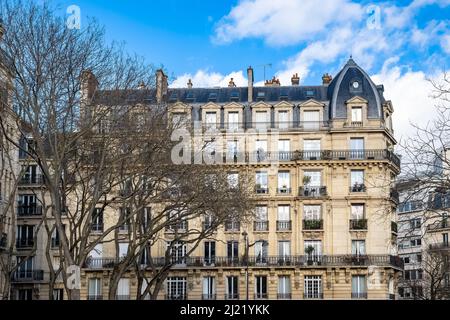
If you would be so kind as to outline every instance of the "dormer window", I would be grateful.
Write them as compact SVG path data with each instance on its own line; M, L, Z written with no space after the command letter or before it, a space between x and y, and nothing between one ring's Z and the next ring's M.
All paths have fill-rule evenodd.
M362 123L362 107L352 107L351 110L351 119L352 123Z
M230 95L230 100L233 101L239 101L240 96L239 91L232 91Z
M216 101L217 99L217 94L216 92L213 92L209 93L209 95L208 100L211 101Z
M265 100L265 92L263 91L259 91L257 94L257 99L258 101L262 101Z
M315 91L311 89L307 89L309 90L306 90L305 95L307 98L313 98L315 95Z
M287 101L288 99L288 93L287 89L282 89L280 92L280 94L279 99L283 101Z
M194 101L194 93L192 92L188 92L186 96L186 100L189 101Z

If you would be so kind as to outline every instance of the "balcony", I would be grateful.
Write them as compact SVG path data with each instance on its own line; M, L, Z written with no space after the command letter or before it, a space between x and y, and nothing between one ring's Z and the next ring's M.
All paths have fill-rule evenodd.
M224 300L239 300L239 294L237 293L233 293L231 294L225 294L224 296Z
M202 300L216 300L216 294L202 294Z
M87 295L87 300L103 300L103 296L101 295Z
M351 294L351 298L354 299L367 299L367 292L352 292Z
M354 184L354 185L349 187L349 192L352 193L361 193L366 192L366 186L362 183L360 184Z
M172 293L174 294L166 294L165 299L168 300L187 300L187 295L185 294L178 294Z
M285 187L281 187L283 188L277 188L277 193L278 195L289 194L291 193L291 188Z
M266 221L254 221L254 231L257 232L261 232L268 231L269 229L269 223L266 219Z
M175 232L182 233L187 232L188 226L188 221L182 221L180 222L172 223L166 226L166 232Z
M450 249L450 244L447 242L442 242L438 243L430 244L429 247L430 250L446 250Z
M403 261L398 256L382 255L349 255L305 255L249 256L248 261L245 256L235 257L218 256L212 257L205 257L201 256L170 258L167 262L164 257L158 257L154 258L145 265L151 265L155 267L162 267L168 264L172 264L174 269L180 269L193 267L198 268L239 268L248 266L251 267L265 267L269 268L276 267L284 267L291 268L295 267L304 268L309 268L318 266L327 267L349 267L353 266L358 267L378 266L383 267L392 267L398 269L403 269ZM83 267L89 269L111 269L119 260L115 258L87 258Z
M351 219L350 218L349 223L350 230L367 230L367 219Z
M19 205L17 209L18 215L20 217L24 217L41 216L42 214L42 206L34 205Z
M30 238L26 238L22 239L17 239L16 242L16 248L21 249L29 249L33 248L34 244L34 239Z
M35 175L26 175L22 177L19 181L19 185L23 186L26 185L42 185L44 182L43 175L39 174Z
M303 221L303 230L323 230L323 219L306 219L304 220Z
M292 225L291 220L277 220L277 231L291 231Z
M268 294L266 293L255 293L254 295L254 299L257 300L269 299L268 298Z
M130 300L130 295L116 295L116 300Z
M277 299L282 300L288 300L292 299L292 294L290 293L278 293L277 295Z
M44 277L44 271L42 270L17 270L12 276L12 281L15 282L28 282L39 281L43 281Z
M256 186L255 190L256 194L268 194L268 187Z
M239 232L240 230L240 222L236 221L229 221L225 222L225 231L228 232Z
M305 299L323 299L323 293L321 292L304 292L303 297Z
M299 197L315 198L316 197L323 197L327 196L327 187L325 186L302 186L304 187L299 187Z

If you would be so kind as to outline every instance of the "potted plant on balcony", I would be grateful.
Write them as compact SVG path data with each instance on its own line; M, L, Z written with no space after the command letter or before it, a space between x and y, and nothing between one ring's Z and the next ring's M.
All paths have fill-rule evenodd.
M305 248L305 252L307 256L307 265L312 265L313 263L313 258L312 254L314 250L315 250L313 246L308 246Z

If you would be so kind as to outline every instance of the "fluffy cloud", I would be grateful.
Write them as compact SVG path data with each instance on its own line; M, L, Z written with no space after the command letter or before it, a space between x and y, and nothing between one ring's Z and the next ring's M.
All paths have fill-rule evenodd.
M353 20L358 20L362 18L363 11L361 6L348 0L321 1L319 6L316 0L286 0L282 1L266 0L246 0L240 2L238 5L231 9L230 13L222 19L217 25L214 40L219 43L227 43L232 41L250 37L260 37L265 39L268 44L275 45L291 45L302 41L311 39L321 33L326 33L331 25L339 24Z
M412 124L423 126L432 119L435 113L434 108L437 103L437 101L431 97L433 89L428 77L421 71L412 71L411 69L397 65L399 58L395 57L386 61L380 73L372 76L373 81L378 84L383 84L385 89L384 97L392 101L394 109L394 126L395 134L398 139L413 135L416 131ZM432 76L433 79L440 79L443 74L437 74Z
M449 54L450 54L450 35L444 35L441 39L441 45L445 52Z
M218 86L222 87L226 87L231 78L233 78L233 80L237 86L247 86L247 80L244 76L242 71L233 72L227 75L223 75L219 73L215 72L209 72L206 70L198 70L194 75L190 74L185 74L178 76L176 80L171 83L170 87L177 88L186 87L189 79L191 79L194 87L214 87Z

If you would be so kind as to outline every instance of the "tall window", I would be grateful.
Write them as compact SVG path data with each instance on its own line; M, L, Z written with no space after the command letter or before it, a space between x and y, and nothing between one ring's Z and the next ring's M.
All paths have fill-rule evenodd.
M215 263L216 248L216 244L215 241L205 241L204 244L204 260L206 265L210 265Z
M278 128L283 129L285 129L289 127L289 115L288 111L283 110L285 111L278 111Z
M321 261L322 251L322 244L321 240L305 240L304 243L304 252L305 252L308 263Z
M278 147L279 159L282 160L289 160L290 158L290 140L286 139L281 139L279 140L278 141Z
M322 289L322 280L321 276L305 276L304 281L304 298L307 299L321 299L323 298Z
M266 299L267 297L267 276L256 276L255 279L255 299Z
M228 159L233 160L237 160L238 156L238 141L236 140L230 140L228 141L227 142L227 155Z
M303 148L304 152L303 156L305 160L310 160L320 159L321 142L320 139L308 139L303 141Z
M41 214L41 207L37 207L37 200L36 195L28 194L21 194L23 195L19 195L18 208L18 215L21 216L26 216L37 215Z
M263 171L258 171L260 172L256 172L256 193L268 193L268 176L267 172Z
M33 273L34 257L31 257L27 259L27 257L17 256L17 262L18 268L16 272L17 272L17 278L20 279L32 279Z
M229 299L239 299L239 295L238 278L237 276L227 276L227 285L226 298Z
M121 209L120 207L120 212L119 223L120 223L119 227L119 231L124 232L128 232L130 228L131 224L130 218L131 214L131 208L127 207L122 207Z
M256 262L259 263L266 263L267 261L267 254L268 256L267 247L267 242L260 240L262 241L257 241L254 246Z
M209 129L213 129L217 128L217 119L216 112L206 112L205 119L206 128Z
M289 276L279 276L278 279L278 299L291 299L291 281Z
M172 116L172 124L174 128L178 128L186 126L187 123L186 118L186 113L173 113Z
M318 130L320 127L320 112L318 111L304 111L303 114L304 117L303 122L303 128L307 130Z
M352 107L351 112L351 121L354 122L362 122L362 108L360 107Z
M311 187L320 187L321 185L321 171L305 171L304 174L304 181L303 181L305 188L306 186Z
M288 260L290 258L291 252L291 246L290 241L286 241L284 240L282 241L278 241L278 259L282 261Z
M92 216L92 223L91 230L95 232L102 232L103 230L103 209L101 208L94 208Z
M185 300L186 298L186 277L168 277L167 280L167 299L170 300Z
M364 138L351 138L350 141L350 158L355 159L364 159Z
M255 141L255 151L256 161L262 161L266 159L267 145L267 140L259 140Z
M17 228L17 247L32 247L34 244L34 226L32 225L18 225Z
M277 230L291 230L290 210L290 206L288 205L280 205L278 206L277 217Z
M278 193L290 193L290 171L279 171L278 174Z
M304 219L307 220L320 220L321 218L321 205L304 205L303 209L304 213Z
M239 242L235 240L230 240L232 241L227 241L227 257L230 262L237 262L239 258Z
M117 291L117 300L129 300L130 298L130 286L129 279L127 278L120 278L119 281Z
M256 111L255 117L256 127L258 129L263 129L268 128L270 123L268 113L267 111Z
M351 187L351 192L363 192L365 191L364 180L364 170L351 170L351 184L350 189Z
M64 289L53 289L52 296L53 294L53 300L64 300Z
M119 243L119 259L121 259L127 256L128 252L129 244L128 242L123 242Z
M352 204L351 207L351 219L355 220L359 220L364 219L364 204Z
M216 292L215 281L215 277L211 276L205 276L207 277L203 277L203 283L202 290L203 296L202 296L204 300L215 300L216 298Z
M352 240L352 254L358 256L367 254L366 253L366 249L365 240Z
M254 230L257 231L267 231L268 229L268 223L267 206L257 206L256 209L254 226Z
M168 243L169 254L171 255L172 259L172 263L177 264L184 264L185 262L185 258L187 250L186 245L183 241L178 241L174 240L174 241Z
M238 112L228 112L228 129L231 130L237 130L239 127L239 122L238 118L239 114Z
M96 244L94 248L90 251L90 257L92 257L94 259L101 259L103 256L103 246L100 242L99 244Z
M361 275L356 275L358 276L352 276L352 298L362 299L366 299L367 297L367 281L365 276Z
M99 278L90 278L88 284L88 299L91 300L101 300L102 298L102 292L101 279Z

